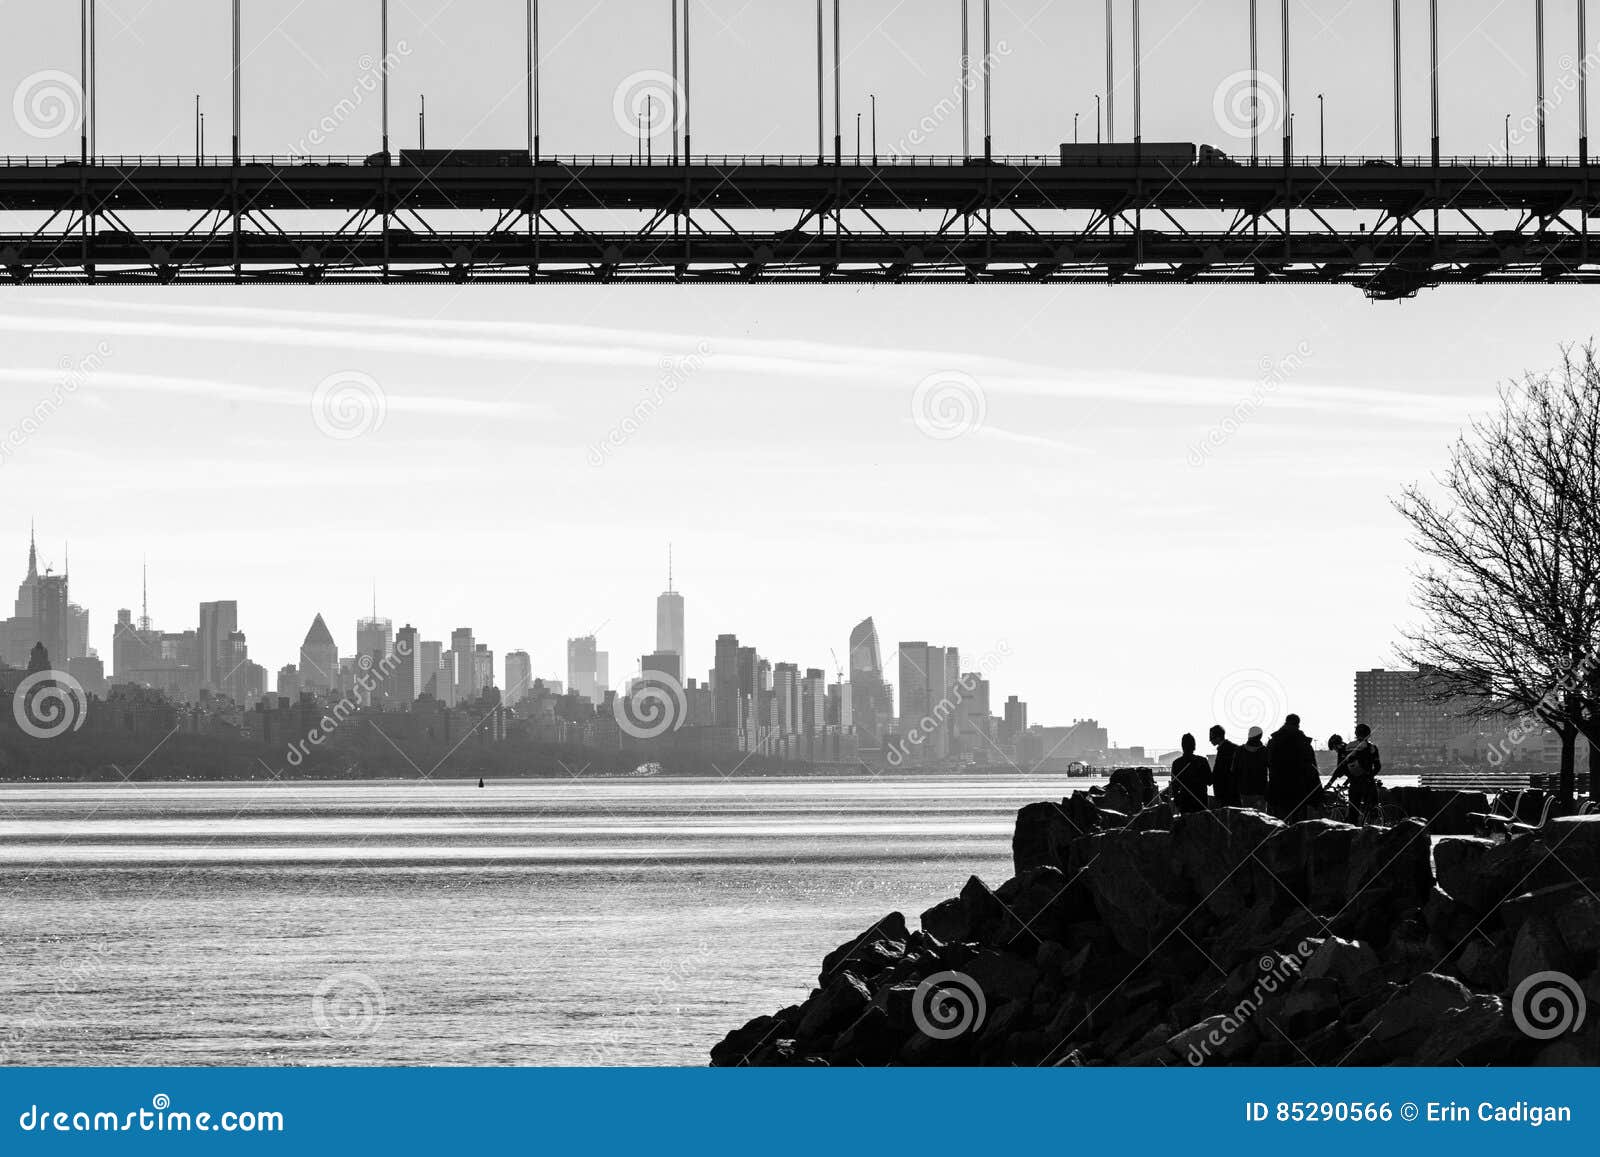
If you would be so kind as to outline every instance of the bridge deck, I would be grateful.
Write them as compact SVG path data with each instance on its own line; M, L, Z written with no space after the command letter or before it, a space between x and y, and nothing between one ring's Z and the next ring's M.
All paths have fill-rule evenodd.
M374 165L357 158L243 158L239 164L164 158L99 158L93 163L35 158L0 160L0 266L13 282L597 281L1214 282L1355 284L1377 298L1404 296L1436 283L1600 282L1590 251L1589 218L1597 212L1600 166L1559 159L1537 164L1455 157L1440 164L1332 157L1327 163L1067 164L1042 158L826 164L804 158L697 158L692 164L640 163L632 158L569 158L493 167Z

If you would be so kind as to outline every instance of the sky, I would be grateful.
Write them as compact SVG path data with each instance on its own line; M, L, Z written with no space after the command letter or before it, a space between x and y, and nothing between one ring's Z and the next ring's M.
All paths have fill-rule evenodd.
M1390 499L1441 467L1461 426L1493 404L1498 386L1594 333L1592 303L1576 288L1455 289L1377 305L1349 289L1222 287L462 288L35 289L0 295L0 584L22 579L31 519L47 562L71 561L73 598L92 610L92 643L107 657L117 607L138 608L141 559L149 559L151 617L165 630L192 628L200 600L236 598L253 657L271 670L292 661L313 614L324 614L344 650L370 608L437 639L466 624L498 654L527 649L538 673L563 677L565 638L597 631L617 682L654 646L654 597L665 587L668 544L687 604L688 674L705 674L716 634L732 631L771 659L832 670L855 621L874 615L888 660L901 639L959 646L970 668L982 657L996 703L1019 693L1039 724L1097 717L1116 742L1169 750L1180 733L1297 710L1318 733L1352 726L1354 670L1393 664L1415 560ZM800 152L814 147L812 5L696 3L696 150ZM102 0L100 151L188 151L196 91L218 126L226 122L226 5ZM411 46L395 78L396 137L426 90L432 139L484 146L521 141L520 2L397 3L394 35ZM246 151L288 151L360 77L376 29L368 8L246 0ZM613 100L631 73L666 66L666 6L545 0L547 149L612 152L631 148ZM1045 152L1091 109L1102 63L1100 5L996 4L996 37L1013 45L996 76L996 151ZM1389 150L1387 2L1296 6L1295 92L1327 91L1330 152ZM1531 4L1450 4L1442 39L1446 151L1488 151L1531 97ZM1242 5L1145 2L1147 139L1224 140L1212 97L1242 51ZM846 107L877 90L886 138L949 89L958 32L951 3L846 3ZM8 2L0 19L23 33L0 36L0 98L41 68L76 69L75 5ZM327 152L372 150L377 111L367 102L332 132ZM0 152L75 151L73 134L42 141L0 110ZM1407 131L1419 151L1426 142L1425 73L1410 69ZM1552 113L1553 152L1571 144L1571 102ZM924 151L954 151L960 127L943 124ZM43 399L60 402L37 428L21 428ZM1571 5L1550 4L1552 37L1571 19ZM1265 45L1276 45L1275 5L1263 5Z

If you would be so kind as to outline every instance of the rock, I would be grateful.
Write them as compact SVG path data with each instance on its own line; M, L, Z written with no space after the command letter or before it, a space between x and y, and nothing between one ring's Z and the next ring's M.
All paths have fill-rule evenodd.
M973 876L967 882L958 898L942 902L921 915L922 930L944 942L982 940L987 935L998 931L1010 920L1006 907L979 877ZM1013 933L1017 927L1013 921Z
M1472 998L1468 990L1454 977L1425 972L1404 986L1360 1025L1366 1036L1359 1060L1352 1058L1352 1063L1367 1064L1383 1060L1406 1060L1434 1029L1444 1014L1452 1010L1467 1008Z
M1133 801L1136 809L1146 807L1154 802L1158 793L1152 768L1120 768L1113 770L1109 778L1109 786L1119 791Z
M893 1024L888 1014L881 1007L868 1007L838 1038L833 1051L839 1060L867 1064L884 1064L896 1057L904 1043L908 1033Z
M1476 988L1491 991L1500 991L1507 988L1506 982L1509 963L1509 951L1499 945L1480 936L1473 936L1457 954L1454 967L1457 974L1465 981Z
M993 1007L1004 1001L1019 1000L1029 995L1038 981L1039 972L1031 962L1006 952L989 950L981 952L966 964L963 971L982 991L989 1006Z
M1163 941L1188 913L1189 884L1181 876L1169 850L1172 836L1162 832L1131 832L1108 832L1083 842L1093 845L1094 854L1084 873L1100 918L1122 950L1142 957Z
M870 979L904 958L910 936L903 915L893 911L853 939L842 944L825 957L819 979L819 984L827 984L837 971L847 965L858 975Z
M1131 831L1170 831L1176 817L1175 809L1169 804L1157 803L1144 809L1129 819L1126 829Z
M950 898L921 913L920 921L923 932L946 943L967 939L968 927L965 912L960 898Z
M1059 868L1042 867L1020 874L993 894L1006 909L1007 920L1003 932L995 938L1022 951L1047 940L1063 941L1068 940L1072 924L1096 917L1096 911L1087 883L1081 878L1069 879Z
M1570 908L1580 900L1590 897L1589 889L1577 880L1522 893L1504 901L1498 908L1498 913L1508 934L1514 937L1529 918L1538 915L1553 916Z
M1442 1011L1435 1026L1413 1056L1406 1058L1410 1063L1434 1066L1457 1064L1472 1065L1505 1062L1509 1051L1521 1048L1500 998L1492 996L1473 996L1464 1007Z
M1362 977L1377 971L1380 966L1379 958L1370 945L1363 942L1346 940L1336 936L1329 936L1319 945L1301 970L1303 980L1332 979L1344 986L1354 988Z
M1591 956L1600 951L1600 900L1590 894L1577 898L1568 906L1555 913L1556 926L1569 950L1578 956Z
M1080 827L1081 816L1073 819L1066 800L1060 803L1046 802L1027 805L1019 811L1013 835L1012 849L1015 873L1019 876L1031 869L1039 867L1065 868L1068 847L1072 841L1095 829Z
M797 1033L800 1040L819 1037L846 1027L865 1011L872 1001L872 994L860 977L847 970L838 974L812 996L803 1007Z
M1560 882L1574 876L1588 884L1591 889L1600 892L1600 814L1554 818L1537 838L1543 848L1548 849L1557 863L1540 865L1551 872L1550 883Z
M1546 915L1532 915L1524 921L1516 935L1510 955L1507 978L1507 987L1513 991L1526 978L1537 973L1550 972L1571 973L1573 967L1571 954L1553 918Z
M976 1064L1387 1064L1600 1063L1600 1016L1557 1042L1539 1042L1518 1031L1505 1005L1521 979L1548 970L1579 977L1587 1001L1600 1008L1600 902L1571 873L1600 870L1600 826L1573 822L1499 843L1451 835L1430 846L1429 815L1389 829L1356 828L1320 820L1291 825L1242 809L1171 818L1161 804L1144 809L1125 828L1109 805L1136 797L1121 783L1116 792L1075 793L1064 802L1021 809L1012 850L1020 871L995 890L973 876L958 896L928 909L915 933L894 912L826 955L821 984L804 1003L737 1028L712 1049L713 1065ZM928 1029L926 981L951 972L988 1014L950 1037Z
M1282 822L1254 811L1231 808L1181 816L1173 824L1170 843L1180 877L1185 881L1187 890L1203 901L1207 910L1221 918L1230 918L1249 908L1257 896L1253 857L1271 840L1285 830Z
M1283 1000L1275 1018L1286 1033L1295 1036L1305 1035L1338 1018L1341 1007L1340 982L1332 976L1301 978Z
M1351 841L1349 869L1345 889L1349 905L1364 904L1370 909L1421 907L1426 901L1434 882L1429 840L1424 823L1416 819L1408 819L1388 829L1364 828L1359 830Z
M1259 1039L1259 1034L1249 1021L1242 1022L1227 1014L1219 1014L1210 1017L1175 1035L1167 1041L1167 1047L1186 1062L1196 1067L1215 1062L1224 1062L1249 1050Z
M1439 840L1433 847L1434 866L1439 887L1452 897L1480 914L1489 912L1504 895L1504 890L1491 896L1486 893L1493 888L1487 870L1496 848L1495 842L1485 838L1453 837Z
M742 1027L731 1032L711 1050L711 1064L716 1067L737 1067L753 1063L766 1052L775 1050L777 1038L787 1025L781 1017L758 1016Z

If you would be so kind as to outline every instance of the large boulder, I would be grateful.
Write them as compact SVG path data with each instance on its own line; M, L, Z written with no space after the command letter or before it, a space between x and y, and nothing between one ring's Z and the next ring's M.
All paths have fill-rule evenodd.
M1385 906L1395 909L1419 908L1425 903L1434 883L1429 837L1422 820L1408 819L1390 828L1362 828L1351 841L1349 867L1345 887L1348 905Z
M1085 869L1085 877L1100 919L1121 949L1142 958L1166 938L1190 910L1191 883L1184 878L1172 852L1172 836L1167 833L1113 831L1079 843L1090 845L1093 854ZM1074 845L1074 856L1079 855L1079 845Z
M1550 915L1533 915L1522 923L1513 942L1508 967L1507 986L1513 990L1530 976L1552 972L1570 974L1574 966L1574 956L1567 947L1555 921Z
M1363 979L1380 968L1380 960L1371 946L1363 942L1347 940L1336 936L1329 936L1320 943L1302 968L1301 975L1305 980L1332 979L1344 987L1355 989Z
M1011 920L1004 904L978 876L971 876L958 897L941 903L923 913L921 917L922 930L942 942L984 940L1000 931Z
M1018 875L1037 867L1065 868L1067 860L1067 850L1072 841L1096 829L1091 827L1085 830L1070 813L1068 801L1042 802L1027 805L1018 812L1012 842L1014 869Z
M1505 1063L1509 1056L1525 1047L1506 1013L1502 1001L1496 996L1471 996L1464 1007L1444 1010L1428 1035L1408 1061L1419 1065L1436 1066Z
M875 923L858 936L840 945L825 957L819 977L819 984L827 984L841 968L848 967L859 976L869 979L878 975L904 958L910 935L903 916L900 912L892 912Z
M872 994L863 980L848 970L835 975L823 988L816 991L803 1007L797 1033L801 1040L815 1039L845 1028L866 1011L872 1001Z
M1363 1040L1350 1062L1363 1065L1397 1061L1409 1062L1421 1044L1436 1028L1447 1012L1468 1008L1473 996L1456 978L1434 973L1424 973L1405 985L1362 1022Z
M1486 838L1462 837L1447 837L1435 842L1433 849L1434 870L1439 887L1452 897L1480 914L1488 913L1505 895L1505 889L1494 892L1494 882L1488 873L1495 859L1496 842Z

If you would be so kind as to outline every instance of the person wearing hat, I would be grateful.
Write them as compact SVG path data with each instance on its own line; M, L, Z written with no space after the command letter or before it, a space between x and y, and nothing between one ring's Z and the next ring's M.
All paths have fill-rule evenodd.
M1267 749L1263 741L1263 728L1253 725L1249 730L1246 743L1242 746L1235 748L1232 754L1232 769L1234 783L1240 798L1241 807L1265 812L1267 807L1268 763Z

